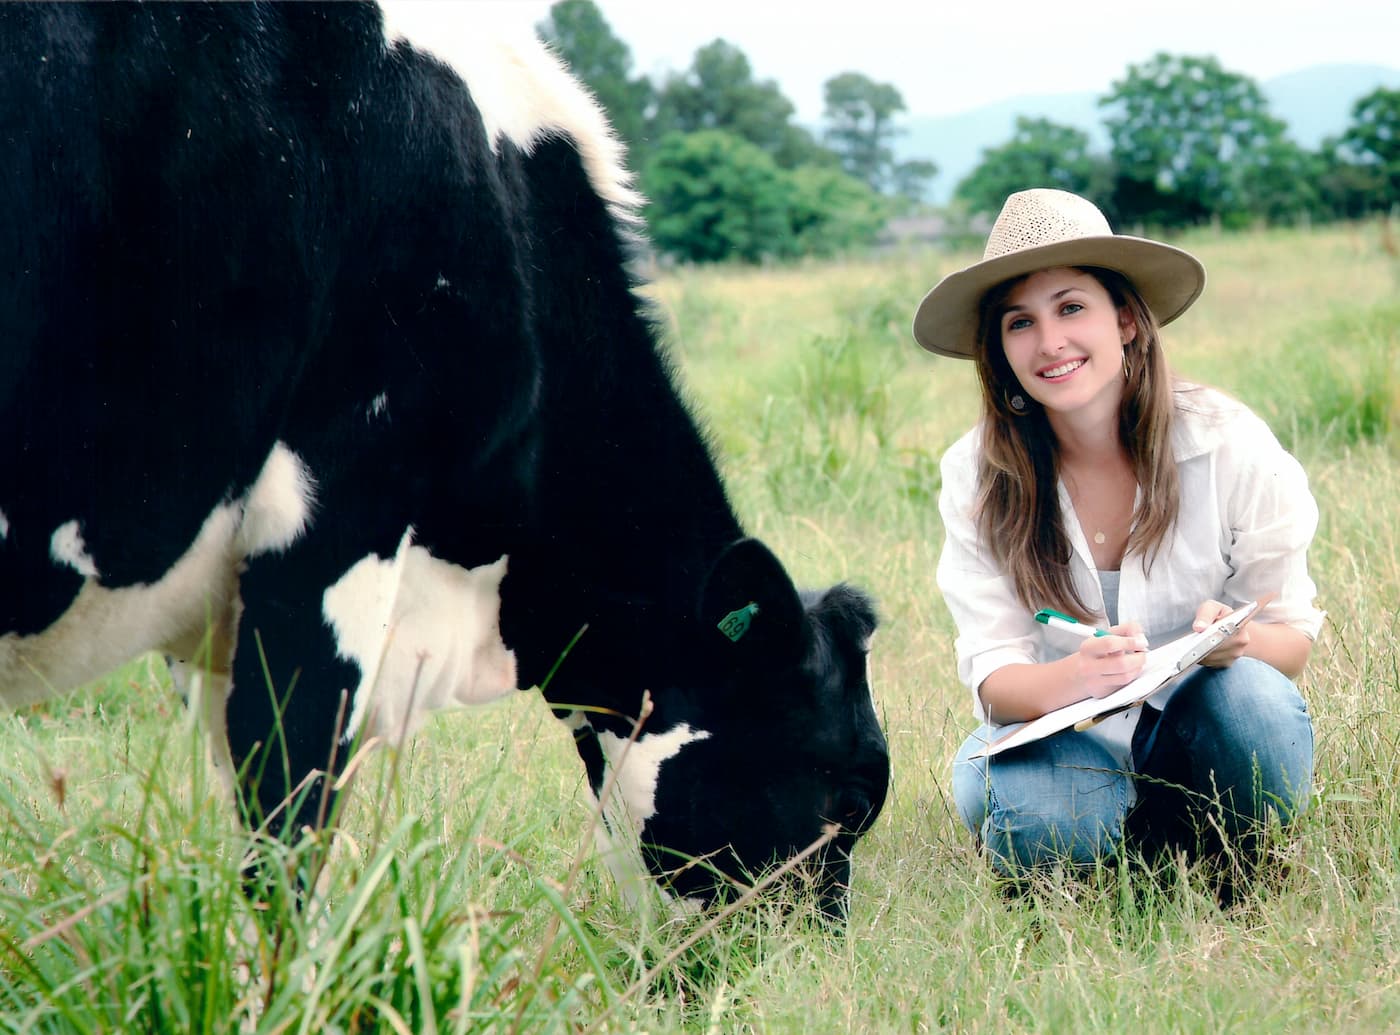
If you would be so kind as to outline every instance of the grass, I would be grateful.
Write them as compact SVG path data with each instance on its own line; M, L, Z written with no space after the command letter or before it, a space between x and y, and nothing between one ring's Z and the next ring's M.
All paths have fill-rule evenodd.
M885 813L857 851L853 918L843 939L761 907L721 920L642 921L624 905L591 854L583 778L567 735L535 695L435 720L392 762L374 756L359 775L322 888L325 909L304 915L284 907L289 857L258 896L243 896L238 866L249 845L202 779L202 752L158 666L141 661L96 688L4 719L0 743L0 1031L922 1031L1367 1032L1400 1028L1400 806L1393 777L1400 747L1400 450L1394 261L1375 226L1188 237L1211 271L1207 295L1165 337L1179 371L1237 393L1266 417L1306 466L1323 515L1311 562L1330 621L1302 683L1318 732L1317 798L1278 852L1287 872L1224 914L1191 872L1152 882L1134 868L1008 902L998 895L948 804L948 762L971 724L968 696L955 677L951 624L931 581L941 540L936 508L939 455L976 417L971 366L921 355L907 335L914 302L941 274L975 256L919 253L790 269L678 271L651 287L692 397L714 440L740 514L808 585L851 579L876 594L883 614L871 672L892 750L894 782Z

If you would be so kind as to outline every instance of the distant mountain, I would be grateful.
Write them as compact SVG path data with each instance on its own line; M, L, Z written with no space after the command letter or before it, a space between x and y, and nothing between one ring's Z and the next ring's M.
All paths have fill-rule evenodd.
M908 132L897 139L895 148L898 159L927 158L936 162L940 170L929 191L930 202L946 203L957 183L977 165L985 149L1005 144L1011 137L1017 116L1043 117L1060 124L1077 127L1088 133L1094 149L1107 152L1109 144L1097 103L1101 93L1084 92L1017 97L951 116L910 116L905 122ZM1400 70L1379 65L1319 65L1263 81L1260 85L1274 115L1286 122L1291 137L1306 149L1315 149L1325 137L1338 134L1348 126L1353 102L1378 87L1400 88Z

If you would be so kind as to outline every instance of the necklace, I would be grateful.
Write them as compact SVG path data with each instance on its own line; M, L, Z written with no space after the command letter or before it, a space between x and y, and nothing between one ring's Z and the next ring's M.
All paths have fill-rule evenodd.
M1122 496L1115 500L1116 493L1110 490L1105 494L1087 498L1081 491L1081 486L1071 473L1065 471L1062 475L1065 480L1071 503L1079 518L1085 534L1095 546L1103 546L1109 541L1108 528L1119 528L1132 521L1132 496ZM1126 512L1121 508L1124 501L1129 506Z

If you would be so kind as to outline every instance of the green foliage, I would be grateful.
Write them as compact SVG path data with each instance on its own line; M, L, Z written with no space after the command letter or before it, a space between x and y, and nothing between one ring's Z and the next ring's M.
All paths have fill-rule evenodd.
M795 243L789 216L785 178L771 157L755 145L723 130L706 130L686 134L672 133L660 141L644 171L641 182L650 202L648 217L652 240L659 249L689 261L703 262L733 259L755 263L767 256L784 257L793 254Z
M995 215L1010 194L1028 187L1052 187L1087 196L1106 209L1111 201L1112 179L1106 160L1091 153L1088 134L1078 129L1059 125L1047 119L1018 117L1012 139L1002 146L986 150L979 165L955 187L955 196L966 202L972 211Z
M1387 211L1392 206L1400 203L1400 89L1379 88L1357 101L1352 110L1352 122L1338 143L1340 148L1371 174L1378 189L1372 203L1374 210Z
M1276 191L1276 180L1287 177L1296 159L1283 137L1285 125L1270 114L1266 100L1254 80L1225 70L1213 57L1172 56L1161 52L1147 62L1132 66L1100 102L1112 143L1112 155L1119 177L1126 182L1116 205L1122 219L1180 225L1214 218L1233 225L1247 220L1256 209L1258 190Z
M1332 219L1359 219L1376 210L1379 202L1385 195L1377 165L1357 162L1344 151L1336 137L1324 141L1317 158L1316 188L1318 196L1319 215Z
M657 91L657 106L650 124L651 136L659 141L674 133L694 133L709 130L722 130L740 138L765 152L779 167L788 168L821 158L809 132L791 122L795 109L773 80L757 81L747 58L737 47L719 38L697 50L689 70L669 76Z
M887 220L889 204L864 184L833 168L808 165L796 168L788 174L789 192L789 213L796 244L796 253L805 256L828 256L871 243Z
M923 202L929 181L937 176L939 168L935 162L925 159L910 159L895 163L891 169L889 180L889 191L894 197L903 201L905 208L915 207Z
M828 124L824 134L828 145L839 156L842 167L848 174L878 191L885 188L894 165L891 141L897 130L892 117L906 109L902 96L893 85L875 82L861 73L846 72L827 80L824 85L824 116Z
M645 134L645 114L651 102L652 88L649 78L631 76L632 57L629 47L615 36L594 0L557 0L537 29L538 34L556 50L577 77L588 86L606 112L613 127L637 161Z
M646 181L660 184L650 219L658 249L684 261L784 259L831 254L873 241L870 220L917 209L938 166L929 158L895 162L891 145L906 104L896 88L853 71L826 80L823 141L793 121L794 108L774 80L759 80L742 50L720 38L698 49L689 67L658 84L631 73L632 53L607 24L594 0L558 0L538 28L600 100ZM1229 227L1360 217L1400 204L1400 91L1381 87L1355 103L1347 130L1311 154L1290 140L1253 79L1225 70L1215 58L1163 54L1131 67L1100 101L1111 138L1110 155L1093 154L1086 133L1042 119L1018 118L1011 140L985 151L980 165L955 188L955 217L996 212L1008 194L1032 186L1055 186L1093 198L1117 226L1181 227L1210 222ZM740 149L708 139L680 146L674 136L721 131L757 147L781 171L802 173L787 181ZM722 165L707 176L693 168L698 155L711 155ZM869 196L840 185L838 170L869 187ZM784 229L776 185L791 193ZM738 180L748 172L756 179L746 188ZM713 230L721 235L708 243L700 239Z
M790 171L781 169L768 154L747 141L718 129L671 135L661 140L643 173L642 186L651 203L648 218L652 241L663 251L693 263L732 260L747 262L827 254L871 240L885 219L883 207L867 188L833 169L806 166Z

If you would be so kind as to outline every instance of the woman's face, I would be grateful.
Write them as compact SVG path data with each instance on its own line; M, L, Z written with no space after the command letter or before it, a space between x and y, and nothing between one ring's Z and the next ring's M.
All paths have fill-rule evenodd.
M1128 308L1115 306L1107 290L1093 275L1074 268L1057 267L1030 274L1011 289L999 320L1004 352L1011 369L1025 391L1045 408L1049 417L1076 415L1116 419L1124 385L1123 346L1135 336L1135 326Z

